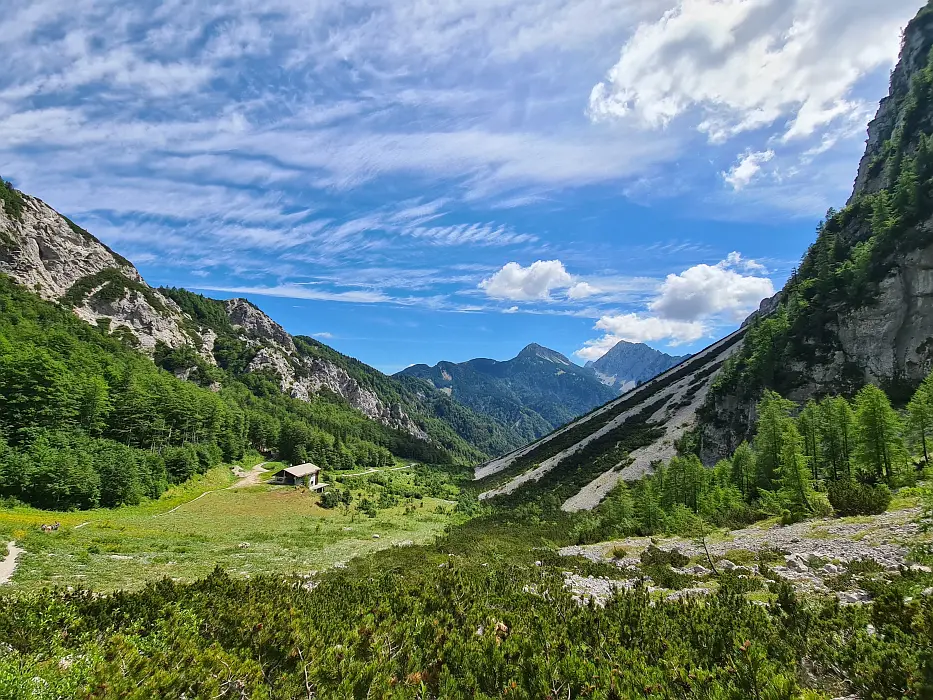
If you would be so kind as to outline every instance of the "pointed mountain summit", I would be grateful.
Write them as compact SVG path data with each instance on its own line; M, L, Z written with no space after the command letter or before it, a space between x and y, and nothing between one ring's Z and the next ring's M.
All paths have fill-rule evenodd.
M644 344L620 341L598 360L587 362L585 367L593 370L601 381L607 385L616 388L620 393L624 393L649 380L688 359L690 355L680 356L672 356L652 348Z
M503 361L481 358L462 363L441 362L434 366L416 365L406 369L395 376L413 376L429 381L439 390L478 412L486 414L511 427L528 440L532 440L614 398L615 390L601 383L593 372L577 365L557 351L533 343L526 346L514 359Z
M573 364L569 359L560 353L535 343L526 346L518 355L515 359L523 359L538 358L559 364L569 366Z

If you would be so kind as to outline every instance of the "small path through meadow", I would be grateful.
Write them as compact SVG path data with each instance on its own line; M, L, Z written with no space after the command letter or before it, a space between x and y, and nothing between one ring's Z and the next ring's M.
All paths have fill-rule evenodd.
M266 471L263 467L269 462L261 462L252 468L252 470L244 477L233 484L223 489L216 489L204 492L195 498L179 505L164 513L156 514L152 517L158 517L171 514L186 505L193 503L210 494L220 491L258 484L260 475Z
M25 551L17 546L13 540L8 543L9 554L0 562L0 585L7 583L11 578L16 569L18 556Z

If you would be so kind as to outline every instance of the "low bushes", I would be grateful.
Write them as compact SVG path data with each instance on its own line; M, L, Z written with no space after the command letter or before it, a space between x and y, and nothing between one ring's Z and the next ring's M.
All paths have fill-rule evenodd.
M875 515L884 513L890 504L892 497L891 492L885 484L871 486L847 480L841 480L830 485L828 491L828 498L837 516Z

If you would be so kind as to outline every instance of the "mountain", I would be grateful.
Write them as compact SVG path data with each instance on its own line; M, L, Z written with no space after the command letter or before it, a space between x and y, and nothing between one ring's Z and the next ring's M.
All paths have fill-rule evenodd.
M933 48L933 2L906 27L899 64L891 77L890 90L871 125L852 196L841 211L829 210L815 241L782 291L767 301L735 332L631 392L531 444L475 468L475 478L484 498L552 498L567 512L595 508L621 480L635 480L676 455L679 448L697 452L707 466L732 453L752 432L757 402L768 388L798 402L828 394L850 395L866 384L880 385L896 402L903 403L933 366Z
M644 344L620 341L598 360L586 362L585 367L593 370L602 382L617 389L620 393L624 393L649 380L686 360L689 356L672 356L654 349Z
M460 460L474 460L509 450L527 441L518 432L437 393L429 385L411 378L393 379L310 338L294 338L245 298L220 302L176 289L153 289L130 262L40 200L15 190L10 184L0 181L0 273L31 293L72 311L76 316L145 355L177 377L218 390L229 380L242 381L261 394L270 382L283 395L309 403L323 395L334 396L382 427L443 450Z
M431 383L439 392L452 397L476 411L485 414L510 427L527 441L535 439L615 397L617 393L597 379L594 373L578 366L561 354L536 344L526 346L513 360L476 359L461 363L441 362L434 366L416 365L401 371L396 377L416 377Z

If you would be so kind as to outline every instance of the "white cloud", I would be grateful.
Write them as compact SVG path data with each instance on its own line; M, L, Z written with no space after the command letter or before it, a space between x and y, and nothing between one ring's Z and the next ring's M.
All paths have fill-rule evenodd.
M877 69L893 65L898 53L899 31L916 11L917 0L681 0L655 22L642 23L623 47L618 62L591 92L588 112L593 120L629 118L648 128L657 129L689 114L695 126L713 142L723 142L734 135L779 123L785 141L814 134L833 123L865 108L851 93L858 80Z
M761 300L774 294L773 282L768 278L742 274L734 268L758 270L761 266L754 261L744 261L739 253L732 253L727 259L713 266L702 264L692 267L677 275L669 275L660 288L658 297L649 305L649 309L663 318L681 321L696 321L718 314L726 314L733 319L739 319L757 307Z
M750 184L759 174L764 164L771 161L775 155L773 150L758 152L749 150L739 157L737 163L728 171L721 174L726 183L731 186L733 190L738 191Z
M577 300L587 298L599 294L601 290L586 282L578 282L571 287L568 291L568 297L573 300Z
M696 341L705 336L708 331L703 323L676 321L638 314L630 314L602 316L594 327L607 333L600 338L587 341L583 347L574 354L584 360L595 360L600 358L620 341L637 342L642 343L666 340L671 347Z
M768 272L763 265L734 251L716 265L698 264L678 274L670 274L657 289L654 299L648 303L648 313L604 314L595 325L596 330L605 331L602 337L588 341L575 354L586 361L598 359L621 340L636 342L666 341L668 345L675 346L694 342L708 335L712 327L740 320L757 307L762 299L774 295L773 284L769 278L756 276Z
M312 337L319 339L333 339L333 334L329 332L319 332L314 334L313 332Z
M519 311L519 307L517 306L512 306L505 310L504 313L511 314L517 313Z
M539 300L549 300L552 290L569 288L573 283L573 279L560 260L543 261L539 260L524 268L518 262L510 262L489 278L484 279L479 286L489 296L494 298L526 301Z

